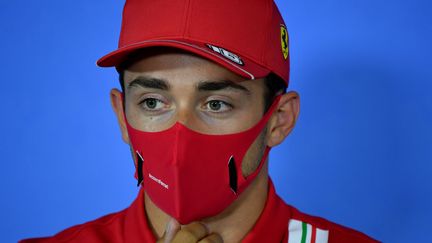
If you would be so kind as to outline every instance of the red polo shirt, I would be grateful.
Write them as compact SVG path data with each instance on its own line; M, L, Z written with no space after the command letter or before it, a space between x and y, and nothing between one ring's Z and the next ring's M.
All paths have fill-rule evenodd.
M254 243L258 242L275 243L285 242L290 243L359 243L379 242L360 232L338 225L327 220L302 213L293 207L286 204L276 193L272 182L269 179L269 188L267 201L264 209L260 217L252 229L241 242L247 243ZM155 242L156 240L147 222L144 201L143 190L142 187L134 202L127 208L119 212L111 214L105 216L89 222L69 228L51 237L22 240L21 243L39 242L43 243L58 242L90 242L94 243L103 242L117 242L132 243Z

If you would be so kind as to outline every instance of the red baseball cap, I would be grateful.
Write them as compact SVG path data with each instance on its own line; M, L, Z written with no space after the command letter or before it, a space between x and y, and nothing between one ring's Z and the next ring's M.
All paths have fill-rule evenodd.
M290 66L288 46L288 33L282 17L276 5L273 0L127 0L124 7L122 23L118 49L104 56L97 61L97 65L103 67L117 67L128 58L131 53L144 48L158 46L173 47L188 51L211 60L244 77L250 79L263 78L272 72L288 83Z

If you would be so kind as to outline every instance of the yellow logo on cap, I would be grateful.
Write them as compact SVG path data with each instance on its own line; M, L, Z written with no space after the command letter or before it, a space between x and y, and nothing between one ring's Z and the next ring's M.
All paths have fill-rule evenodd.
M287 59L288 57L289 50L288 43L288 35L287 30L285 26L281 24L280 29L281 42L281 46L282 52L284 59Z

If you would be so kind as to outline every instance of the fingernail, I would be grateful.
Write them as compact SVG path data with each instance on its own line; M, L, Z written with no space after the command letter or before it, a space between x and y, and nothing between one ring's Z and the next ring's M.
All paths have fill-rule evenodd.
M166 232L170 232L172 228L173 223L172 220L169 220L169 221L166 226Z
M202 222L200 222L204 227L206 229L206 233L208 234L211 233L210 228L207 226L208 225Z
M164 243L169 243L171 239L171 230L172 226L171 226L172 224L170 220L166 225L165 234L165 238Z
M170 219L166 225L165 235L165 239L164 243L170 243L173 237L173 232L172 232L175 226L176 221L174 219Z

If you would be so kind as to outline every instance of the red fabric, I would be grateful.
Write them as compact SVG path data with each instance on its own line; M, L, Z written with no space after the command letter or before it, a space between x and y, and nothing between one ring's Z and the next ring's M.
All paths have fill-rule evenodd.
M257 169L251 174L246 177L242 174L242 162L246 153L267 123L277 106L280 96L278 96L262 119L254 126L244 131L238 133L219 135L212 135L200 133L192 130L178 122L169 129L157 132L148 132L137 130L130 125L125 116L129 137L134 150L143 160L143 187L147 194L159 208L176 219L182 224L188 224L199 219L211 217L220 213L238 198L260 171L267 157L270 147L267 147ZM236 184L234 188L230 186L230 178L234 175ZM229 167L229 161L234 168L233 173Z
M141 189L136 200L129 207L122 211L108 215L86 223L72 227L61 232L52 237L23 240L19 242L26 243L76 242L106 243L111 242L130 243L155 242L155 238L152 233L147 222L144 207L144 201L143 190ZM302 213L296 209L286 204L276 193L271 180L269 180L269 191L266 205L260 217L252 229L242 241L244 243L261 243L259 242L274 243L287 242L288 236L288 223L291 218L303 221L323 230L329 230L329 243L371 243L378 242L362 233L331 222L319 217L315 217Z
M312 226L311 243L316 243L316 227L314 226Z

